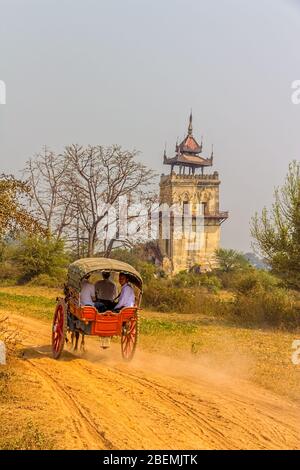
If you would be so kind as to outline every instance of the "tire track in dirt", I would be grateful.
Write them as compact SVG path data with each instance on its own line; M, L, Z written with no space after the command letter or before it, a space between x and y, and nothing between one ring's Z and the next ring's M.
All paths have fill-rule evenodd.
M258 447L263 449L280 447L285 444L288 448L289 442L294 442L295 447L300 446L300 427L289 426L284 419L280 419L268 413L254 402L253 406L246 400L239 400L239 394L228 394L228 390L223 401L217 393L218 401L200 398L198 394L187 391L180 391L180 383L176 383L179 387L175 389L152 378L143 377L141 373L124 372L118 368L117 373L127 380L131 380L133 385L140 384L153 392L153 396L159 397L162 402L170 404L171 409L176 410L182 417L183 421L181 431L185 430L190 433L195 433L196 429L201 431L201 435L212 448L228 448L229 436L232 432L232 428L237 428L237 433L235 437L237 444L231 448L241 448L241 446L252 448ZM83 367L88 370L90 366L84 365ZM266 431L262 432L265 427Z
M126 382L131 381L133 386L137 386L138 384L143 387L150 398L150 392L151 394L151 400L147 400L149 411L153 411L149 405L155 399L165 404L166 408L170 409L169 420L171 420L175 409L176 409L176 414L180 416L182 420L180 430L183 435L188 434L192 435L198 432L201 440L205 440L208 446L208 441L213 448L226 448L226 438L223 433L219 431L205 418L203 414L199 414L189 407L187 402L183 403L175 399L175 392L161 385L157 386L155 383L137 376L133 374L121 372L120 370L117 370L118 377L126 380ZM201 399L204 405L206 413L210 412L208 404ZM81 365L86 370L90 369L85 365ZM186 400L188 398L182 394ZM195 424L198 425L195 429Z
M94 444L94 448L112 450L116 448L113 445L105 436L103 432L99 431L97 427L90 417L82 411L81 407L71 393L64 388L53 376L46 371L46 369L39 366L31 359L26 358L26 361L33 367L38 370L39 375L50 383L56 394L61 400L65 409L64 413L70 416L78 434L81 438L84 437L83 442L87 449L89 446Z
M267 448L267 445L281 445L285 440L287 443L286 437L300 439L300 434L295 433L295 430L290 426L285 421L267 413L259 407L238 399L238 395L230 396L227 390L226 402L231 402L230 406L235 408L235 413L232 413L231 418L226 420L227 425L236 426L245 432L249 436L248 443L250 443L252 438L254 444L260 438L260 445ZM135 380L145 383L152 389L159 391L160 395L163 400L168 400L201 426L206 428L211 437L213 433L216 439L222 439L217 441L220 445L224 444L225 434L219 431L216 427L222 419L221 408L217 407L211 408L209 402L203 403L205 407L205 414L200 413L195 405L199 403L199 397L183 393L178 390L176 396L171 388L158 383L154 380L150 381L146 378L133 376ZM270 435L268 436L260 434L259 426L266 426ZM242 404L243 412L239 413L240 404ZM247 426L243 425L247 418ZM251 429L256 429L256 432L251 432ZM253 411L249 414L249 408ZM209 419L210 415L212 419ZM300 432L300 426L298 431Z

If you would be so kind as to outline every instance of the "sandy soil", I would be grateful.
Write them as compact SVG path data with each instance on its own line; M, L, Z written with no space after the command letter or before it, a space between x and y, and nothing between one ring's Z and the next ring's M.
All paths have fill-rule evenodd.
M239 378L202 366L200 362L181 361L147 353L139 350L132 364L125 364L121 360L119 343L114 344L107 352L100 349L98 339L88 338L88 353L81 357L66 351L58 362L51 358L50 339L50 323L35 319L14 315L10 318L22 331L24 346L22 364L22 370L30 379L35 391L28 390L28 395L37 397L31 405L37 407L36 414L52 435L59 432L58 448L71 449L265 449L300 449L300 413L299 406ZM22 401L18 409L22 412Z

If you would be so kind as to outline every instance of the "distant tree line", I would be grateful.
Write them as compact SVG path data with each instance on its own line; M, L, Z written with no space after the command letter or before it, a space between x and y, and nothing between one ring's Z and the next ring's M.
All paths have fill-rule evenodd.
M4 259L4 247L6 243L15 240L27 247L31 255L27 260L25 253L19 252L19 258L29 266L35 255L45 260L58 253L63 260L62 253L66 244L72 259L100 254L104 256L112 256L112 248L120 248L121 244L130 249L140 242L138 232L132 237L117 237L120 227L119 212L116 210L116 220L107 222L107 207L118 203L119 197L126 196L128 203L128 220L136 218L136 214L130 216L130 208L141 202L149 207L158 198L151 186L155 179L155 173L137 160L138 152L124 150L119 146L81 146L73 144L64 149L63 153L58 154L47 148L29 159L24 168L23 181L8 175L0 175L0 261ZM255 214L251 222L251 231L256 251L270 268L271 272L279 277L289 287L300 289L300 162L294 161L290 165L283 187L275 189L274 202L270 210L264 208L261 214ZM245 268L248 262L240 253L233 250L220 249L216 253L219 269L224 272ZM117 230L116 236L111 239L105 236L112 222L116 224ZM29 236L36 240L25 244L25 238ZM100 226L103 232L99 238ZM49 264L55 265L54 261Z

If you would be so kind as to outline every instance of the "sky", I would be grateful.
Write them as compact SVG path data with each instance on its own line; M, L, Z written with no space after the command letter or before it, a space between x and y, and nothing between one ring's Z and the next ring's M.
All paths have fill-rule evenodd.
M176 139L185 137L190 111L192 107L195 138L204 140L204 156L208 156L214 143L214 170L218 170L222 181L220 189L220 210L229 210L231 216L222 226L222 246L249 252L251 246L249 222L254 213L271 204L275 187L282 184L290 162L300 157L300 105L292 104L292 82L300 79L300 0L138 0L0 0L0 79L6 83L6 105L0 104L0 170L19 176L26 160L46 145L59 153L69 143L110 145L119 144L126 149L140 149L140 159L159 173L170 171L162 163L163 150L166 143L168 156L173 156Z

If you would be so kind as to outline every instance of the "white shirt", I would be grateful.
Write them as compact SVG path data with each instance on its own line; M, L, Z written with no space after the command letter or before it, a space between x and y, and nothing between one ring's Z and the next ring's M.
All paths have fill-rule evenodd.
M135 304L135 296L133 288L128 284L126 283L122 288L118 303L114 308L119 309L125 307L133 307Z
M80 296L80 304L84 306L85 305L90 305L94 306L93 296L95 299L95 286L87 281L83 281Z

